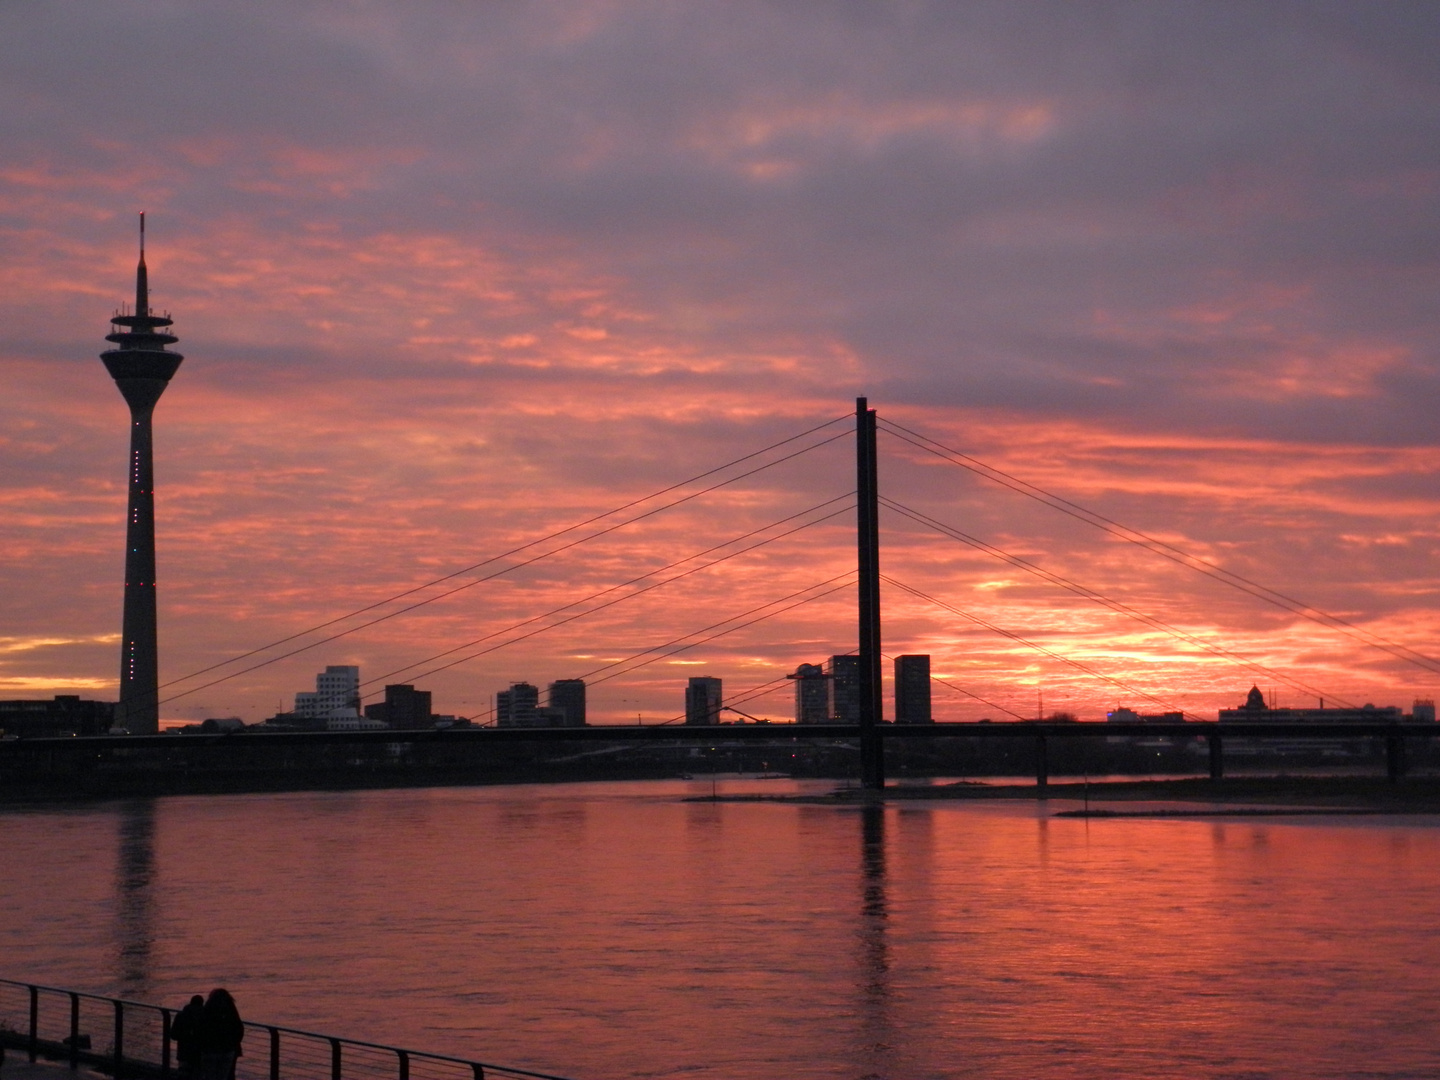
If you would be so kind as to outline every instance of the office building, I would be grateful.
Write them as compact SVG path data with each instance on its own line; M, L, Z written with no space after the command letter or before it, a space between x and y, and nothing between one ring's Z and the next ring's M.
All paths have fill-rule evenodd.
M932 723L930 657L926 654L905 654L894 658L894 670L895 722L913 724Z
M539 688L524 681L511 684L509 689L498 692L496 698L496 717L497 727L527 727L536 726L536 715L539 705Z
M833 719L839 723L855 724L859 722L860 710L860 656L853 654L831 656L831 702Z
M144 214L140 218L140 248L133 313L117 312L106 340L118 346L102 353L101 358L130 409L130 436L125 574L119 694L114 726L134 734L156 734L159 730L158 652L152 415L156 405L184 357L165 348L179 339L165 330L172 322L171 318L151 312L144 252Z
M409 684L393 684L385 686L384 701L365 706L364 713L365 718L382 722L390 728L413 730L433 727L432 695L430 691L417 691Z
M685 698L685 724L690 725L711 725L720 723L720 713L722 706L722 679L713 677L691 677L688 681Z
M323 719L345 710L358 716L360 710L359 667L352 665L331 665L316 676L316 691L296 693L294 713L303 719Z
M582 679L564 679L552 682L548 687L547 702L550 709L562 716L562 726L577 727L586 726L586 685Z
M800 723L827 723L830 719L830 677L820 664L800 664L795 673L786 677L795 681L795 722Z

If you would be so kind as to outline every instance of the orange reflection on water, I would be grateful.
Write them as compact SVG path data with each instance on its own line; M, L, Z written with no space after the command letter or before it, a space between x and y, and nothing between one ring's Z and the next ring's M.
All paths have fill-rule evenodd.
M680 801L710 793L705 781L176 799L1 815L7 854L0 939L9 975L175 1003L216 983L230 986L247 1017L581 1076L886 1077L1422 1076L1439 1072L1432 1004L1440 990L1440 946L1429 931L1440 874L1440 832L1427 822L1398 819L1073 820L1047 816L1067 804L893 804L884 808ZM750 790L777 794L800 785L750 781Z

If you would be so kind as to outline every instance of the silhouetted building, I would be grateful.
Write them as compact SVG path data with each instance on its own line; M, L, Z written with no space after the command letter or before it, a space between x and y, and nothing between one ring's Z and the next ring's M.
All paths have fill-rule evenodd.
M832 716L837 722L855 724L859 722L860 708L860 656L853 654L831 656L831 696Z
M1168 711L1160 713L1139 713L1126 707L1118 707L1106 713L1107 722L1120 723L1182 723L1185 719L1183 711Z
M722 708L722 680L717 677L689 677L685 698L685 724L690 725L713 725L720 723L720 712Z
M316 676L316 691L296 693L294 714L306 719L324 719L339 711L349 710L359 716L361 698L360 689L359 667L352 665L331 665Z
M1263 694L1256 686L1252 686L1245 703L1237 708L1219 710L1218 718L1221 724L1236 722L1259 722L1296 725L1299 729L1308 724L1341 723L1396 723L1404 720L1401 708L1394 706L1379 707L1368 703L1362 707L1325 708L1322 701L1318 708L1272 708L1266 702ZM1309 736L1294 738L1269 738L1263 742L1263 751L1280 754L1307 754L1354 755L1363 752L1363 741ZM1227 741L1226 753L1232 752Z
M827 723L831 716L829 697L830 676L825 672L823 666L815 664L802 664L788 678L795 681L795 719L797 723Z
M1361 707L1325 708L1323 703L1317 708L1271 708L1265 701L1263 693L1256 686L1252 686L1245 703L1234 709L1219 710L1219 721L1226 722L1308 723L1401 722L1404 717L1401 709L1396 706L1379 707L1368 703Z
M227 734L245 730L247 726L241 717L228 717L226 718L208 718L198 723L187 724L177 729L179 734Z
M105 339L119 347L102 352L101 358L128 405L131 414L126 545L126 565L122 629L119 702L115 712L115 725L137 734L153 734L159 731L159 707L152 412L184 357L165 348L179 339L164 330L173 324L168 315L153 314L149 305L148 276L144 255L144 217L142 213L134 311L126 314L123 309L111 317L112 331Z
M906 654L895 657L894 665L895 723L933 723L930 664L931 657L927 654Z
M522 727L535 726L535 714L538 709L539 699L539 689L533 685L526 682L512 683L509 689L498 692L496 699L496 726L505 727L517 726Z
M362 716L352 709L343 709L332 712L324 721L325 730L332 731L388 730L391 726L384 721L367 716Z
M409 684L393 684L385 686L384 701L365 706L364 712L365 718L382 722L391 728L413 730L433 727L432 696L431 691L417 691Z
M1415 722L1436 722L1435 704L1432 699L1415 699L1413 703L1411 718Z
M572 727L587 726L586 684L582 679L564 679L552 682L548 687L547 701L550 709L559 712L563 717L563 725Z
M50 700L18 700L0 701L0 732L6 735L26 737L39 737L105 734L115 722L116 704L109 702L83 700L76 695L58 695Z

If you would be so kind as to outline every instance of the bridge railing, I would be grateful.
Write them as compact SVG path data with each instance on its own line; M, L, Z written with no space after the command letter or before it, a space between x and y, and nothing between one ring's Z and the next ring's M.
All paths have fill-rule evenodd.
M28 1055L30 1060L47 1059L104 1071L120 1080L181 1080L170 1030L176 1011L162 1006L0 978L0 1048ZM245 1022L244 1054L238 1060L235 1080L419 1080L565 1080L553 1075L479 1061L322 1034L278 1025Z

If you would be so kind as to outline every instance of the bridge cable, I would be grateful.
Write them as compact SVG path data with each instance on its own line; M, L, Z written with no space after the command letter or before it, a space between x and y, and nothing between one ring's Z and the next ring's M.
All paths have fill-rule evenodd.
M638 652L620 660L611 662L584 674L579 678L588 679L600 672L614 668L651 653L656 655L640 663L593 680L594 686L657 661L689 650L741 629L747 628L803 605L836 593L852 584L857 571L851 570L794 592L660 645ZM786 606L726 628L677 648L671 648L698 634L702 634L754 613L839 581L840 583L824 591L797 601Z
M806 587L731 617L659 645L632 654L583 674L580 678L587 680L599 672L620 666L652 653L657 654L639 663L594 680L588 685L595 685L696 647L840 591L852 585L856 571L847 571L842 574ZM824 587L836 581L841 582L826 590L733 626L726 624ZM727 627L706 637L682 645L687 639L721 627ZM663 726L684 719L683 715L652 726Z
M275 656L205 683L162 698L161 703L170 702L302 653L425 606L586 543L640 521L803 455L848 435L843 431L778 459L621 521L577 539L468 582L344 630ZM166 687L193 678L206 671L211 671L249 656L253 656L286 641L292 641L316 630L342 621L355 615L381 607L395 599L418 592L433 585L453 578L468 571L497 561L513 553L534 547L548 539L552 539L626 508L631 507L655 497L651 495L553 534L521 546L424 585L415 587L388 600L378 602L307 631L303 631L271 644L166 683ZM664 489L666 493L689 482L693 480ZM756 455L752 454L729 464L733 465ZM712 475L718 469L702 475ZM831 421L825 427L838 421Z
M1202 559L1174 545L1122 524L891 421L880 419L880 425L894 437L1114 536L1279 608L1318 624L1340 632L1389 655L1434 673L1440 673L1440 661L1400 643L1395 642L1317 607Z
M543 543L560 537L703 479L837 424L853 419L853 414L845 414L716 467L546 535L424 583L407 589L386 598L256 648L161 684L161 688L191 679L326 628L493 563Z
M426 658L363 681L361 687L381 682L401 673L435 661L493 638L598 599L750 538L853 496L854 492L848 492L766 525L592 594ZM544 628L548 630L597 612L689 575L708 568L838 516L853 509L853 502L826 515L722 557L700 565ZM474 654L464 659L471 659L481 654Z
M757 698L765 696L789 680L791 676L785 675L750 688L736 696L728 699L732 706L746 703ZM1006 713L1022 721L1030 719L1023 715L971 692L942 677L932 675L932 680L999 711ZM685 720L685 716L682 714L653 726L662 726ZM795 726L795 721L771 721L776 727ZM894 660L893 656L883 654L885 659Z
M974 699L992 708L1006 713L1021 721L1026 721L1030 719L1002 705L991 701L960 686L942 677L931 674L931 680L939 683L963 695ZM887 654L882 654L887 659L893 660L895 658Z
M1311 695L1331 698L1347 707L1354 708L1354 704L1336 695L1330 694L1304 682L1184 631L1112 598L996 547L919 511L882 496L881 501L899 514L1084 598L1236 664Z
M788 681L789 675L776 678L743 692L738 696L728 699L734 704L742 704L757 697L763 696ZM680 714L645 727L663 727L681 723L687 719L686 714ZM789 726L793 726L793 721L771 721L778 728ZM628 727L633 725L612 725ZM713 725L717 727L722 725Z
M982 618L908 585L886 574L881 574L882 580L903 591L978 624L993 632L1118 687L1128 692L1145 698L1169 710L1184 712L1164 700L1103 673L1081 662L1065 656L1046 647L993 624Z
M851 503L816 519L722 556L560 620L419 673L414 679L424 678L602 611L652 590L775 542L853 510ZM740 541L814 511L851 497L854 493L847 493L773 523L620 584L485 635L479 638L364 681L361 686L370 685L422 666L599 598Z

